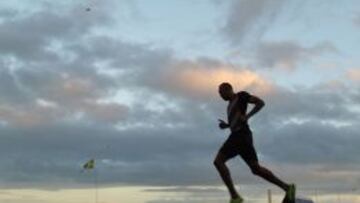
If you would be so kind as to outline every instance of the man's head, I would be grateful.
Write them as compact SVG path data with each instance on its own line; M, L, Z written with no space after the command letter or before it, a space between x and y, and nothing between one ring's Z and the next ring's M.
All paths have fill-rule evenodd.
M230 100L233 95L234 94L233 89L230 83L224 82L219 85L219 93L222 98L226 101Z

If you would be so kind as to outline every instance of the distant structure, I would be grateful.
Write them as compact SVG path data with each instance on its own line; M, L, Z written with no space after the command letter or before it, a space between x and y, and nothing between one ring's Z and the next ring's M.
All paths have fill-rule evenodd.
M295 203L314 203L313 201L308 199L304 199L296 198L295 201ZM268 203L272 203L272 193L270 189L268 191Z
M295 203L314 203L312 200L302 199L296 199Z

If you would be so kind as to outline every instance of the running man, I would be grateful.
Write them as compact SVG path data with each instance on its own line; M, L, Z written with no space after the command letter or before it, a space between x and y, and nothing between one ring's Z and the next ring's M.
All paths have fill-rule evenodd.
M230 203L242 203L243 199L236 191L229 171L225 163L230 159L238 155L240 155L250 168L253 174L259 176L283 189L286 194L283 202L290 203L295 203L295 184L287 184L278 178L268 169L260 165L258 159L253 143L252 132L249 127L247 120L259 111L265 104L263 100L245 91L241 91L235 94L230 83L225 82L219 85L219 94L225 101L229 101L227 109L228 123L227 123L219 118L219 125L220 129L230 128L231 133L220 149L214 161L214 164L227 188L231 197ZM249 103L254 105L251 111L247 114L247 107Z

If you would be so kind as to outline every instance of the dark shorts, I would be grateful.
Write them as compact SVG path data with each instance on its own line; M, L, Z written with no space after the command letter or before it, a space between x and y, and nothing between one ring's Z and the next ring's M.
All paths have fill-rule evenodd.
M252 162L256 161L257 163L258 159L253 143L252 133L250 129L244 129L246 130L235 131L237 132L232 132L222 146L219 151L220 152L225 155L226 159L227 160L232 158L236 156L236 155L240 155L243 159L248 165Z

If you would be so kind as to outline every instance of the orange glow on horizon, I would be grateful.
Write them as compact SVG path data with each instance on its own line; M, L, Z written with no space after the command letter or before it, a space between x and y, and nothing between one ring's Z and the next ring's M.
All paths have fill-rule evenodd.
M265 95L273 90L271 82L266 80L256 73L251 71L247 69L233 69L228 67L210 68L201 67L195 68L194 67L190 68L183 68L179 70L181 71L175 73L171 73L169 83L176 89L191 95L198 95L208 97L217 94L218 86L220 84L223 82L229 82L233 87L235 91L246 90L253 92L260 95Z

